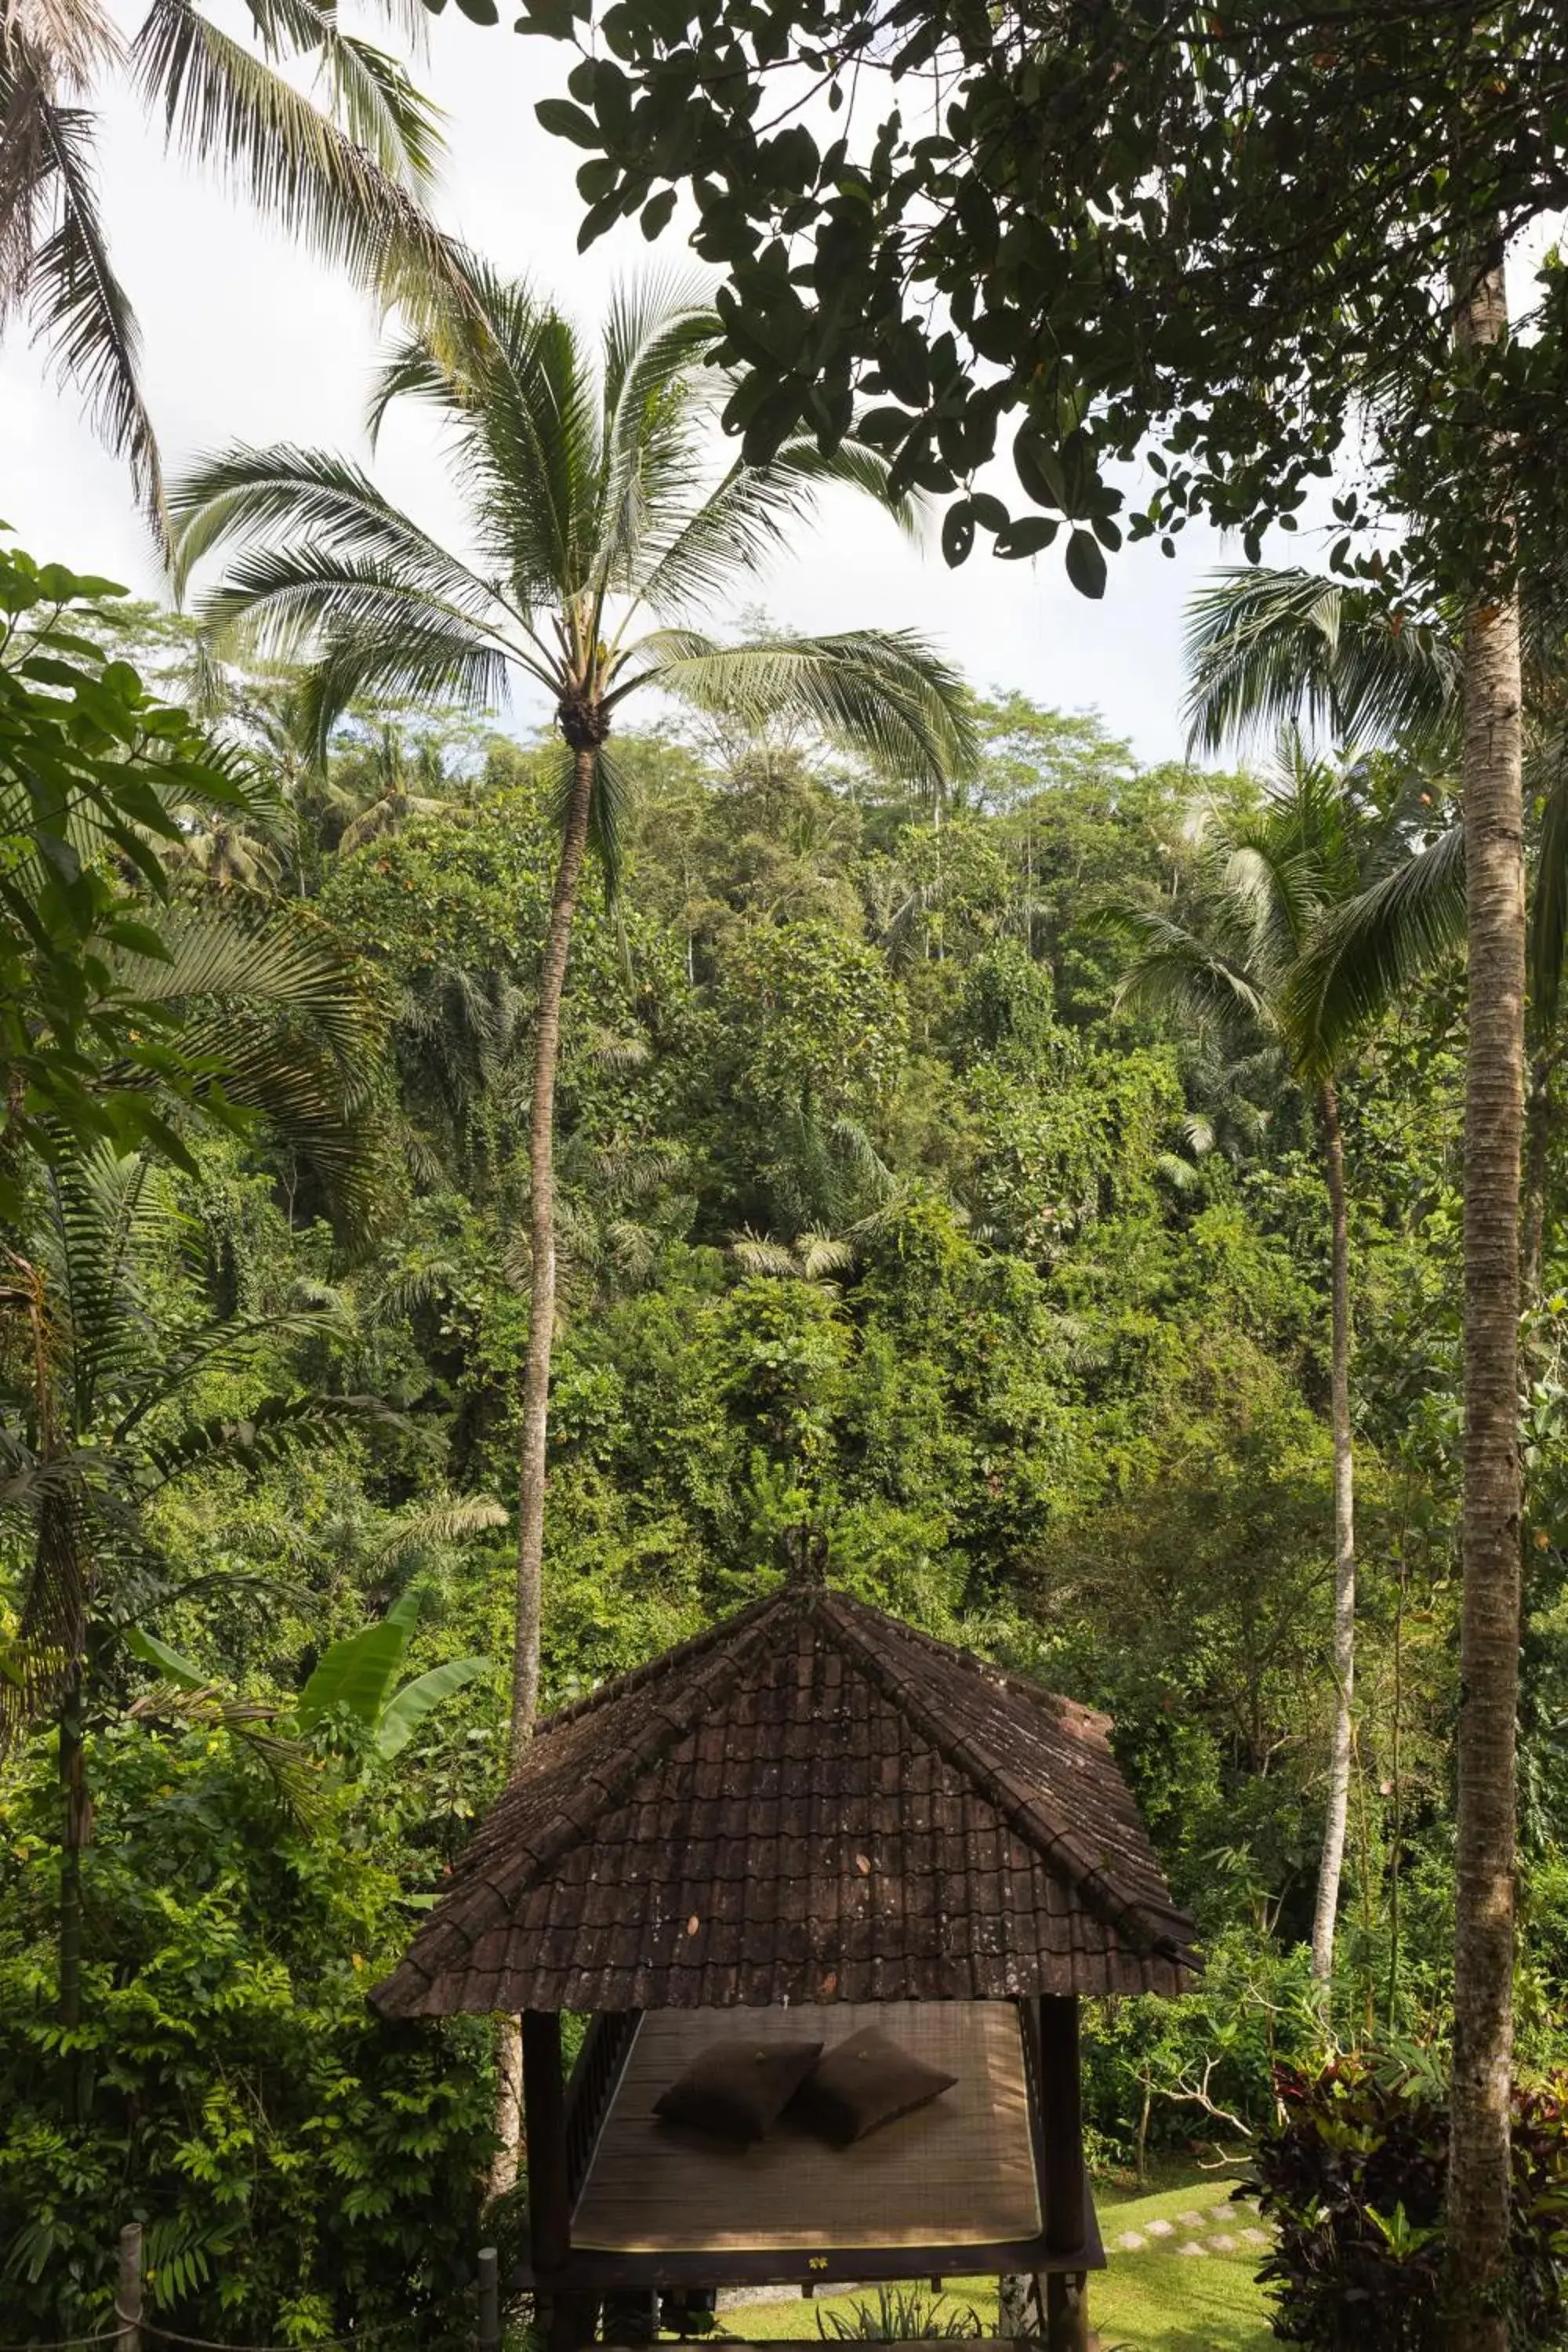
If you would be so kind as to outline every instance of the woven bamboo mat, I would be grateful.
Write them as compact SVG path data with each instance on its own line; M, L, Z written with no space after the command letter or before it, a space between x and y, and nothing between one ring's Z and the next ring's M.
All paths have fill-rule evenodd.
M1017 2011L1011 2002L933 2001L715 2011L655 2011L644 2016L596 2147L571 2227L575 2248L609 2252L893 2248L1006 2243L1037 2236L1042 2219ZM822 2036L827 2047L867 2024L879 2026L908 2049L959 2079L936 2102L841 2150L780 2125L762 2142L739 2151L665 2124L652 2115L653 2103L707 2041L736 2035Z

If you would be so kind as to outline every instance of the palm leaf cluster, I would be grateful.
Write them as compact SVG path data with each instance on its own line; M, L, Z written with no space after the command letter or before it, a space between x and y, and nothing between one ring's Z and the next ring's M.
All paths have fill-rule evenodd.
M1186 706L1192 746L1212 755L1229 743L1273 740L1283 729L1301 727L1342 749L1386 743L1449 748L1458 710L1460 659L1453 633L1430 615L1415 615L1366 590L1302 569L1246 568L1216 572L1188 605L1184 653L1189 683Z
M1362 903L1342 908L1313 962L1325 1034L1331 1045L1367 1027L1393 994L1451 949L1463 929L1464 845L1450 784L1457 766L1460 660L1459 628L1453 614L1413 614L1381 594L1300 569L1250 569L1217 572L1189 605L1187 640L1189 740L1208 753L1300 726L1329 734L1352 770L1365 754L1384 752L1402 770L1412 833L1424 835L1418 856L1384 856ZM1555 1033L1568 939L1568 729L1563 708L1561 599L1554 582L1526 584L1525 783L1534 837L1530 941L1531 1015L1539 1035Z
M202 1413L203 1385L215 1372L240 1370L278 1343L318 1332L330 1316L318 1309L207 1319L170 1333L151 1284L156 1267L180 1244L179 1223L165 1176L146 1155L120 1156L107 1146L70 1156L45 1173L27 1255L11 1252L0 1292L0 1336L11 1406L0 1429L0 1518L12 1524L26 1559L16 1638L0 1654L0 1747L39 1711L57 1705L95 1641L121 1633L159 1592L159 1549L147 1530L146 1509L173 1482L233 1464L251 1467L374 1409L366 1399L281 1392L260 1397L242 1416Z
M100 0L9 0L0 14L0 321L20 315L63 379L78 386L98 434L129 464L138 499L161 530L165 493L157 443L140 383L140 336L132 306L112 262L96 179L94 94L110 79L128 82L173 146L328 260L383 297L415 296L446 278L445 245L424 209L440 151L437 116L394 57L342 25L335 0L247 0L251 42L235 38L188 0L153 0L128 41ZM313 77L313 94L302 93L289 71L303 64ZM419 12L408 7L390 11L412 33Z
M1397 791L1384 804L1331 763L1310 757L1298 736L1288 735L1279 764L1256 810L1241 812L1204 801L1192 811L1192 871L1184 904L1111 908L1105 919L1127 937L1132 953L1120 991L1124 1000L1172 1011L1194 1033L1237 1051L1265 1044L1277 1053L1292 1082L1313 1087L1329 1076L1351 1044L1373 1026L1397 993L1463 938L1464 887L1457 829L1433 827L1433 812L1418 789Z
M335 948L290 912L260 923L239 921L201 908L177 908L161 924L162 957L121 951L116 969L125 992L163 1016L163 1047L209 1110L256 1117L286 1136L289 1148L314 1167L344 1228L363 1229L370 1214L375 1182L375 1159L368 1110L376 1029L373 1008Z
M767 468L715 466L713 399L699 365L719 330L698 289L656 278L616 296L596 344L527 289L471 258L465 265L467 299L391 351L372 394L373 436L395 402L416 402L438 416L470 523L470 552L451 552L383 495L364 468L344 457L295 447L233 447L204 463L173 495L180 577L222 548L231 551L226 576L201 608L216 629L240 627L266 656L311 659L308 718L319 753L344 709L368 691L489 708L519 679L546 694L569 750L595 755L594 838L613 862L624 816L626 787L606 744L624 702L646 688L756 727L790 722L917 781L943 777L973 757L958 678L917 636L864 631L721 645L695 625L702 612L742 600L830 482L887 497L882 462L851 439L831 461L808 440L789 444ZM891 507L907 530L916 520L906 505Z

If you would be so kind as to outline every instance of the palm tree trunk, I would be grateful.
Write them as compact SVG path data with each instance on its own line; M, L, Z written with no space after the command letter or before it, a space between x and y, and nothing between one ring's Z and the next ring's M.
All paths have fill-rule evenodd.
M573 782L540 977L531 1121L531 1312L518 1462L519 1490L514 1647L508 1764L509 1777L516 1775L534 1728L539 1693L549 1389L555 1307L553 1110L563 991L579 886L585 855L596 755L592 745L575 747ZM520 2021L508 2017L501 2029L498 2052L497 2152L489 2178L489 2194L501 2194L515 2184L521 2122L521 2073Z
M1510 2113L1515 1908L1515 1742L1521 1603L1521 1468L1518 1440L1519 1235L1523 1088L1526 906L1522 828L1520 619L1516 596L1473 604L1465 618L1463 788L1468 937L1468 1023L1464 1153L1464 1469L1453 2077L1447 2250L1451 2344L1470 2352L1506 2352L1510 2217ZM1507 307L1500 244L1496 257L1470 256L1458 288L1457 338L1462 352L1500 341L1507 331Z
M1350 1310L1348 1220L1343 1148L1337 1094L1331 1081L1324 1081L1318 1097L1324 1170L1331 1212L1331 1415L1333 1455L1334 1550L1332 1674L1335 1696L1327 1811L1317 1890L1312 1938L1312 1972L1324 1986L1331 1979L1338 1902L1345 1842L1352 1768L1356 1586L1353 1500L1353 1460L1349 1385Z
M516 1617L508 1769L515 1774L534 1727L539 1690L542 1554L549 1390L555 1304L555 1240L553 1169L553 1111L563 988L586 842L595 764L593 748L575 751L574 778L540 978L530 1132L531 1307L519 1454L519 1520L517 1548Z

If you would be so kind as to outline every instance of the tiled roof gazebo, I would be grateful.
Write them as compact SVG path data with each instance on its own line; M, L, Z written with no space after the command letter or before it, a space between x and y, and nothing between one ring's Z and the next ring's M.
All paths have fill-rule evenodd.
M534 2286L564 2312L626 2288L1023 2270L1049 2277L1061 2345L1076 2340L1074 2279L1102 2260L1080 2154L1077 2005L1079 1995L1180 1990L1193 1964L1190 1922L1174 1907L1107 1741L1108 1721L820 1585L793 1583L544 1722L521 1771L479 1831L402 1964L372 1997L384 2015L522 2012ZM682 2147L650 2118L651 2094L704 2037L734 2029L829 2032L875 2015L960 2078L952 2098L831 2158L788 2141L721 2158ZM561 2011L591 2011L595 2021L569 2085L561 2084Z

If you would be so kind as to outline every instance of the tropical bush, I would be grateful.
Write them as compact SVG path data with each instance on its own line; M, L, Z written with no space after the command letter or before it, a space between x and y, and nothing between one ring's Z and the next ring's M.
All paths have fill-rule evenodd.
M1441 2295L1448 2126L1446 2087L1428 2059L1345 2055L1314 2074L1282 2066L1276 2076L1284 2118L1255 2148L1251 2177L1237 2194L1254 2194L1279 2237L1260 2273L1278 2300L1274 2332L1285 2341L1336 2352L1436 2352L1447 2340ZM1513 2105L1513 2263L1511 2326L1519 2344L1540 2347L1568 2342L1568 2077L1515 2092Z
M93 1927L79 2026L67 2036L58 2023L50 1938L58 1881L51 1758L40 1749L0 1808L0 2295L11 2333L103 2326L111 2310L116 2240L126 2221L143 2222L149 2316L176 2329L231 2340L308 2342L374 2322L406 2329L421 2349L462 2342L479 2235L479 2195L494 2111L489 2036L481 2021L421 2028L381 2022L363 1996L399 1955L414 1920L395 1876L366 1850L353 1814L353 1787L325 1764L283 1777L237 1738L136 1721L94 1740L89 1765L97 1793L95 1836L84 1860L84 1900ZM85 2100L77 2120L60 2094L67 2041L85 2062Z

